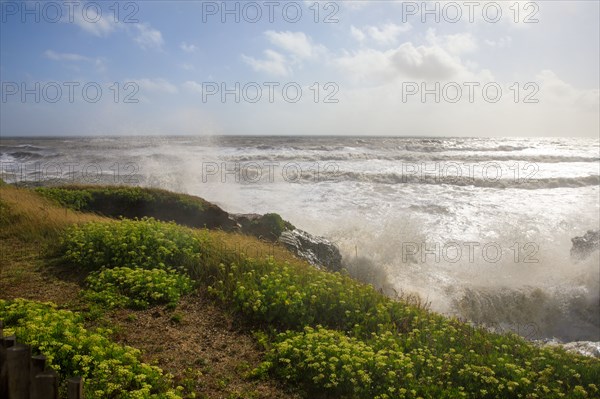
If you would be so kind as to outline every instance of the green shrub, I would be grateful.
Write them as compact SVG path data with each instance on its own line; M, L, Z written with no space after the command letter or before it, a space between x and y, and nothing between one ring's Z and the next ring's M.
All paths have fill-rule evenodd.
M364 342L346 336L341 332L320 328L314 329L307 326L303 332L288 332L279 336L279 340L268 353L266 361L257 372L266 372L270 370L281 379L299 384L305 388L310 397L319 393L325 393L325 397L350 397L374 399L407 397L408 390L416 384L411 360L402 353L383 349L376 350Z
M300 330L305 326L323 325L329 328L351 332L358 336L367 336L372 332L391 330L401 332L406 332L413 328L413 320L418 316L426 317L426 312L399 302L392 301L375 291L372 287L360 283L342 274L325 272L312 268L298 269L288 264L280 264L271 258L264 260L245 260L239 264L221 265L214 277L215 283L209 286L209 291L219 299L230 304L239 312L255 323L262 324L271 324L282 329L293 329Z
M37 188L36 191L45 197L65 207L78 211L86 210L89 203L92 199L92 196L90 192L85 190L66 190L58 188Z
M160 222L150 218L144 218L140 220L124 220L112 222L93 222L82 225L73 226L67 230L61 238L59 250L65 261L88 270L97 270L103 267L109 268L127 265L134 268L153 269L192 267L198 263L202 249L202 244L200 236L194 234L188 229L172 223Z
M168 304L172 306L177 304L181 296L191 292L193 288L192 280L187 276L172 270L153 269L149 270L124 267L111 268L92 273L86 278L87 288L82 295L87 299L99 303L109 308L124 307L144 309L151 305L160 304Z
M119 345L106 338L110 331L99 329L93 332L85 329L81 315L65 310L58 310L54 304L17 299L13 301L0 300L0 318L5 322L5 334L15 334L19 342L31 345L35 352L45 355L49 364L58 372L62 380L72 376L82 376L85 380L86 398L95 399L116 398L129 399L156 398L154 399L180 398L180 388L173 389L170 375L164 374L160 368L143 363L140 359L140 351L131 347Z
M207 202L201 198L153 188L130 187L124 186L62 186L58 187L37 187L36 192L66 207L80 211L97 213L114 218L124 217L130 219L146 217L151 217L163 221L173 221L186 226L202 228L204 227L228 230L234 229L236 225L227 213L215 205Z
M279 335L266 356L266 360L254 373L260 376L269 373L283 380L303 386L309 397L321 395L326 397L368 399L417 398L556 398L597 397L598 393L594 378L598 375L598 362L592 359L575 358L560 351L542 350L523 364L517 364L511 355L509 347L495 349L495 357L477 354L474 350L462 351L450 348L445 352L437 353L427 346L406 350L403 338L390 332L375 334L366 341L349 337L341 332L326 329L306 327L303 332L287 332ZM592 373L585 373L591 365Z

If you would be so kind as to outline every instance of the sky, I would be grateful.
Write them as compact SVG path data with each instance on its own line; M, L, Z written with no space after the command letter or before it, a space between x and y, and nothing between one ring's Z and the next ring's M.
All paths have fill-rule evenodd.
M600 133L600 31L600 1L123 1L0 1L0 132L2 136L136 135L337 135L598 137Z

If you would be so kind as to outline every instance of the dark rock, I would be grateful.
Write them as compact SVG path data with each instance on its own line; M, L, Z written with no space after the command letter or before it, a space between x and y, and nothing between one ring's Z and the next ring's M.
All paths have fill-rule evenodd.
M572 247L570 253L572 258L579 260L582 260L590 256L592 252L600 250L600 230L592 231L594 230L590 230L583 236L575 237L571 239L572 243Z
M273 242L278 242L282 244L300 258L305 260L311 264L318 267L334 271L339 271L342 267L342 257L339 251L333 243L322 237L314 236L304 231L297 229L291 224L281 218L277 213L264 214L266 215L252 214L233 214L229 216L238 223L240 232L245 234L252 235L265 240Z
M121 186L64 186L52 187L40 187L36 191L46 197L56 201L62 205L79 211L92 212L115 218L123 217L131 219L135 218L150 217L163 221L172 221L186 226L198 228L219 229L226 231L232 231L237 227L237 223L232 219L228 213L219 207L199 197L171 192L159 189Z
M230 218L236 222L237 226L236 230L241 233L248 231L252 222L261 217L261 215L257 214L229 214Z
M282 231L278 241L301 258L318 267L321 267L333 271L340 271L342 268L342 257L337 247L330 241L322 237L314 236L304 231L298 229Z
M243 214L231 215L234 220L240 225L240 229L242 233L252 235L272 242L276 242L283 232L287 230L293 230L295 227L288 222L282 219L281 216L275 213L270 213L265 215L253 214Z

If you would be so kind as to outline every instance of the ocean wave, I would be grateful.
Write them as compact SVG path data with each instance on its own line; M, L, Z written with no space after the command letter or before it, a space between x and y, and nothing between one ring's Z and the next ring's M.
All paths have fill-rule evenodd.
M427 214L450 214L451 212L448 207L439 205L431 204L427 205L410 205L409 208L411 210L424 213Z
M47 148L28 144L12 145L8 145L4 144L0 146L0 152L5 153L31 152L43 152L47 150Z
M44 158L44 155L38 153L27 151L15 151L17 152L8 153L6 153L17 161L24 161L35 160Z
M523 287L475 287L465 288L462 293L454 297L453 306L460 315L478 324L482 324L500 332L511 331L530 339L537 339L551 337L557 337L564 341L584 340L599 341L600 323L598 293L579 287L544 288L540 287L525 286Z
M600 157L573 156L563 155L500 155L496 154L480 155L431 154L405 153L396 154L374 153L365 152L361 153L354 152L350 153L339 153L323 152L321 153L313 153L243 154L244 153L224 156L220 159L231 162L316 162L371 161L390 161L415 163L422 162L463 162L468 163L500 161L501 162L518 161L534 163L559 163L570 162L575 163L600 162Z
M434 175L410 175L398 173L367 173L359 172L341 171L339 172L323 172L319 174L320 181L327 181L340 182L347 181L364 182L386 184L423 184L440 185L471 186L485 188L490 188L507 189L511 188L532 190L539 189L564 188L574 188L600 185L600 176L594 175L572 178L559 178L521 179L492 179L469 177ZM314 181L314 176L305 175L303 179Z
M506 152L521 151L532 148L531 146L522 146L502 145L490 147L459 146L453 147L452 146L436 145L407 144L398 148L413 152L423 152L427 153L434 152L445 152L449 151L456 152L454 151L465 152ZM441 144L440 142L435 144Z

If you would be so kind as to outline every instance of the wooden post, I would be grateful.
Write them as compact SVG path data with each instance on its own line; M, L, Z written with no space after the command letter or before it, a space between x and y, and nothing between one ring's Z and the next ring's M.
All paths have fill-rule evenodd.
M31 356L30 380L31 383L33 384L35 377L39 374L44 372L46 368L46 357L42 355ZM33 390L31 391L31 395L33 398ZM33 385L32 384L32 389L33 389Z
M83 382L82 377L73 377L68 379L68 399L83 399Z
M32 381L31 390L31 399L58 399L58 379L57 374L54 370L50 369L48 370L37 374Z
M16 344L6 350L6 355L8 387L8 398L13 399L29 399L30 357L30 347L20 344Z
M0 340L0 398L8 398L8 390L7 367L6 350L14 345L16 341L16 336L10 336L8 337L1 337Z

